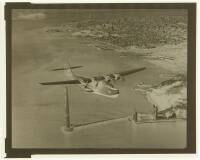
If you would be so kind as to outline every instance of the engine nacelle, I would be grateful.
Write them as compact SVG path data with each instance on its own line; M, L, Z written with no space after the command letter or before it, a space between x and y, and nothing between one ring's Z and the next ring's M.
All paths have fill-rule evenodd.
M97 86L99 82L100 81L95 80L95 78L91 78L91 83L93 87L97 87Z
M106 82L107 81L108 82L112 80L112 77L111 77L107 75L108 76L104 76Z
M112 74L104 76L106 82L107 81L108 82L114 80L122 80L123 77L120 76L120 74Z
M113 74L114 78L114 80L120 80L121 78L120 74Z

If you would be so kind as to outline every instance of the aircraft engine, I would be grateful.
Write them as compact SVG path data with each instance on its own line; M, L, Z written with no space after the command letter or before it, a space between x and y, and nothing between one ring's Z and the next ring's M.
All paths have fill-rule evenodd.
M120 74L112 74L104 76L106 82L107 81L108 82L118 80L124 80L123 77L120 76Z
M110 81L113 79L109 76L105 76L104 79L105 77L105 81L109 82Z
M120 80L121 78L122 77L118 74L113 74L114 78L114 80Z
M91 79L92 83L91 81L92 86L97 87L98 83L97 79L96 81L95 78L93 78Z

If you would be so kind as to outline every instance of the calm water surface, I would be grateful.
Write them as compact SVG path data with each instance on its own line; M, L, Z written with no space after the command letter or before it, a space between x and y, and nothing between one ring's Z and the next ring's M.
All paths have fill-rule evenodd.
M129 121L122 121L115 123L86 128L75 131L69 135L63 135L60 129L64 124L64 107L65 103L64 90L63 86L41 86L38 82L65 80L67 76L62 72L51 72L50 69L64 66L68 59L72 65L83 65L84 67L73 71L76 73L87 77L125 70L145 66L147 70L125 77L126 81L117 82L113 85L120 89L120 96L115 99L111 99L88 93L83 92L78 86L69 86L71 119L73 124L83 123L119 117L129 115L135 111L148 112L152 110L152 106L146 101L145 97L134 93L132 89L136 84L142 82L151 84L161 82L163 79L158 76L162 73L167 73L167 71L148 63L133 55L129 55L125 57L120 57L120 54L115 51L111 51L99 50L91 45L91 41L83 39L72 37L67 34L59 34L47 33L42 28L52 26L57 24L58 20L55 19L51 21L44 21L35 23L30 21L13 21L13 28L12 48L13 54L12 72L13 79L12 84L13 88L12 103L13 110L12 114L13 132L12 137L13 143L13 147L22 148L26 147L33 148L52 148L75 147L87 148L94 147L108 147L124 148L128 147L135 148L152 148L182 148L186 146L186 122L135 125Z

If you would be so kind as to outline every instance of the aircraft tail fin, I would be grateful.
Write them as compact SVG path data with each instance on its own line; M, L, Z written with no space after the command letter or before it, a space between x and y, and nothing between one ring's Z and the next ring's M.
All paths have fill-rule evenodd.
M67 62L66 71L66 76L69 78L75 80L73 79L77 79L77 78L73 72L72 69L74 69L74 67L71 67L69 63L70 62ZM75 68L77 68L76 66ZM78 68L79 68L79 67L78 66Z
M72 70L74 69L84 67L82 66L71 66L69 65L71 64L67 63L66 67L60 68L52 69L52 71L57 71L64 70L66 74L67 77L72 80L76 80L77 78L73 71Z

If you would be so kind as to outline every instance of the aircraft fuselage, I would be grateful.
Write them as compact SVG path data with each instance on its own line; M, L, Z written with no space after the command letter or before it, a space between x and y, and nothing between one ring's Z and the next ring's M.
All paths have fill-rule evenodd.
M119 89L114 88L112 84L111 83L104 80L96 81L97 80L92 80L92 81L88 83L83 83L85 82L79 81L81 82L80 86L87 92L91 92L95 94L105 96L111 98L117 98L119 95Z

